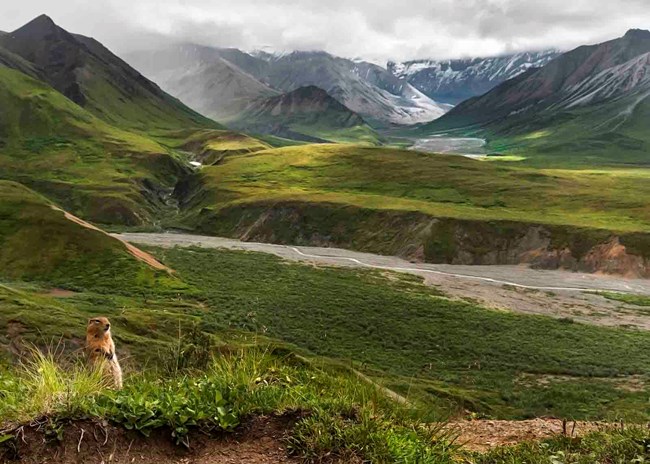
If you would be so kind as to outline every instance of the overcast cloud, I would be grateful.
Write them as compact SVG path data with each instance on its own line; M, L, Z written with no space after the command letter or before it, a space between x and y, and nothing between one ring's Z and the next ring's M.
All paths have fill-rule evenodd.
M281 51L322 49L334 54L351 58L358 57L380 62L421 58L449 58L496 55L516 51L550 48L568 49L583 44L599 42L620 36L629 28L650 29L650 0L401 0L194 0L0 0L0 30L12 31L39 14L48 14L61 26L71 31L95 37L117 53L151 47L161 43L182 41L214 46Z

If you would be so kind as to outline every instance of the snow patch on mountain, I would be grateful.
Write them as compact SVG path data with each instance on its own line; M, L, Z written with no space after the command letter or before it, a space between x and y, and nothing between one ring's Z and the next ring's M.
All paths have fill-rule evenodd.
M538 52L526 52L498 57L462 59L454 60L418 60L399 63L389 62L387 68L394 75L405 80L432 99L449 103L457 103L465 99L485 93L497 85L522 73L533 67L542 67L560 54L555 49Z

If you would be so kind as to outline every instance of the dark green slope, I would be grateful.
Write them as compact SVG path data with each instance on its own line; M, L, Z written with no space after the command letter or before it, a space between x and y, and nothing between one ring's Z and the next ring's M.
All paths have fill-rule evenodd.
M19 71L30 76L41 80L43 77L42 73L31 63L25 60L21 57L0 46L0 67L8 67ZM0 34L0 39L2 38L2 34Z
M172 188L186 169L173 152L146 137L111 126L83 109L44 83L12 69L0 66L0 179L14 180L27 185L54 200L73 213L95 222L134 225L151 222L157 210L163 207L161 197Z
M120 127L148 131L162 129L175 129L196 126L217 128L218 124L194 112L164 92L158 87L93 39L69 33L55 24L49 17L42 15L15 31L0 37L0 45L31 63L42 72L44 80L73 101L104 120Z

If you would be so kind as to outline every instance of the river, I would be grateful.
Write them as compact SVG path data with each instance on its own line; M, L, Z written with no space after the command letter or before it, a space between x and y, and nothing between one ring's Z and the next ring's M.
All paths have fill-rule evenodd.
M483 158L487 153L485 149L486 141L480 138L458 138L438 136L421 139L416 140L411 149L425 152L434 153L455 154L472 158Z

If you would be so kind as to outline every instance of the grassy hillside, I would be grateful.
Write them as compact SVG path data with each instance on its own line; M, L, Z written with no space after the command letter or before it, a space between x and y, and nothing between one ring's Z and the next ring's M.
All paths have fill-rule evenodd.
M203 290L207 307L219 309L203 315L204 327L216 333L235 329L252 331L289 342L310 353L346 361L401 393L419 399L437 411L458 413L463 408L493 417L527 417L545 415L581 418L627 415L641 418L650 414L645 403L645 387L632 394L624 387L635 378L647 379L646 346L650 348L650 334L622 329L607 329L543 317L526 316L485 309L474 304L448 300L433 288L424 286L418 277L369 271L322 268L288 263L269 255L228 251L175 249L156 253L188 283Z
M352 366L439 415L474 413L496 418L518 418L545 415L572 418L625 418L643 420L650 417L645 395L650 337L646 332L589 326L563 320L506 313L483 308L475 304L449 300L414 276L367 271L324 268L289 263L268 255L230 251L174 249L152 251L177 273L170 277L125 272L111 276L109 265L104 273L88 273L90 278L73 280L79 270L72 262L50 278L46 275L37 284L5 280L0 301L0 318L14 329L0 336L0 345L14 350L20 340L42 345L63 335L69 350L82 338L87 316L100 313L112 319L118 343L130 366L161 362L180 343L189 363L201 345L212 348L272 342L308 357L323 356L347 366ZM49 291L53 285L75 289L74 293L60 295ZM178 341L179 332L190 339Z
M0 423L49 414L54 428L64 434L72 433L65 424L71 419L89 416L148 431L159 428L181 442L197 431L228 430L255 415L299 411L287 432L294 453L312 460L329 454L349 463L353 456L379 462L450 462L451 457L479 462L520 462L523 457L545 463L556 450L578 456L637 456L636 440L645 435L633 428L616 437L618 447L610 443L607 431L595 438L496 451L483 457L456 450L430 421L453 415L498 418L518 418L545 415L556 417L640 421L650 418L647 400L650 335L645 332L583 325L569 321L489 310L470 302L452 301L414 276L353 269L319 268L256 253L195 249L149 250L177 273L172 277L129 271L129 267L114 257L118 270L103 260L96 236L78 237L76 229L65 233L95 250L83 256L85 278L79 279L75 260L60 263L55 272L22 275L23 281L4 274L0 290L0 324L8 330L0 332ZM87 319L98 314L109 316L127 380L124 392L105 391L94 374L59 371L47 360L37 365L38 371L32 378L9 366L29 343L57 347L68 366L78 358ZM1 198L18 197L16 211L34 211L42 219L50 209L22 187L10 185ZM411 400L408 408L388 400L384 392L357 378L351 367ZM59 249L63 239L46 226L51 240L36 238L36 255L54 256L49 249ZM1 225L30 231L33 219L26 214ZM93 263L102 262L103 272L93 272ZM0 218L16 218L2 208ZM51 291L54 286L74 291ZM138 374L144 365L149 375Z
M195 161L208 165L221 163L226 157L241 155L269 149L272 145L257 138L228 130L205 129L201 130L190 129L163 133L157 136L156 139L175 149L191 153L191 158Z
M489 129L490 147L496 151L504 151L522 154L529 158L525 164L539 167L562 164L579 167L604 165L615 166L638 166L646 169L650 164L650 138L646 130L650 114L650 97L641 97L634 95L627 98L621 98L613 102L586 109L579 109L549 120L533 120L516 130L507 123Z
M507 220L599 228L622 231L644 231L650 223L650 214L644 199L648 193L648 172L639 169L585 170L550 169L536 170L510 164L481 162L457 156L436 155L393 149L335 145L309 145L263 151L231 159L221 165L202 169L199 180L206 192L198 206L209 209L201 211L202 219L224 207L253 205L261 203L288 202L346 205L369 209L425 213L432 216L483 220Z
M176 154L150 138L113 127L90 114L50 87L15 70L0 67L0 101L3 111L0 115L0 178L21 182L54 200L72 212L94 222L133 225L151 222L155 211L163 206L162 193L173 186L186 169Z
M0 181L0 278L47 282L72 288L91 284L95 288L111 289L120 282L127 286L135 285L138 278L150 277L153 282L156 271L137 259L127 251L125 244L101 232L84 227L64 216L64 212L56 209L48 200L23 186L14 182Z

